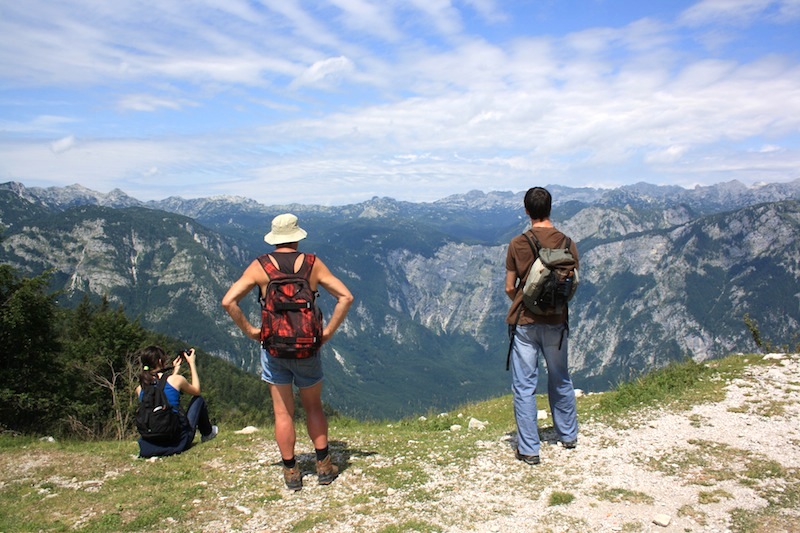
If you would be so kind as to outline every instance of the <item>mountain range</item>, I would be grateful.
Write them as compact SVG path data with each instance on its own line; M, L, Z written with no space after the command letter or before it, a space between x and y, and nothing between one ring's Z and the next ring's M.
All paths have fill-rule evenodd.
M319 254L357 297L346 321L325 349L326 401L342 413L365 418L393 417L448 409L457 404L507 393L509 378L504 368L508 340L504 319L509 302L502 288L507 241L527 228L521 192L469 192L426 204L382 198L342 206L264 205L243 197L179 198L142 202L117 189L105 195L79 186L39 188L11 182L0 185L0 222L3 226L0 259L28 275L51 271L51 282L64 305L73 305L85 295L106 297L150 329L164 332L257 374L259 370L258 344L244 338L219 305L223 294L254 257L269 250L262 238L275 214L293 211L309 234L300 249ZM705 360L757 348L743 316L756 320L761 337L776 345L796 343L800 312L799 253L800 180L749 187L735 181L691 189L642 183L613 189L553 187L553 222L577 242L581 256L581 286L570 306L570 363L577 388L603 391L617 382L680 359ZM255 294L242 303L254 322L259 319ZM322 292L321 304L328 314L334 301Z

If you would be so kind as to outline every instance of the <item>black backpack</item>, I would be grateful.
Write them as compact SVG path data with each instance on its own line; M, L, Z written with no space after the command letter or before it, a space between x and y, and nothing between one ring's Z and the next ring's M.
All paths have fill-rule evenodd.
M167 380L168 374L164 373L161 378L143 387L141 400L135 418L137 428L143 439L155 443L172 443L178 441L181 435L181 418L179 412L170 404L164 391Z

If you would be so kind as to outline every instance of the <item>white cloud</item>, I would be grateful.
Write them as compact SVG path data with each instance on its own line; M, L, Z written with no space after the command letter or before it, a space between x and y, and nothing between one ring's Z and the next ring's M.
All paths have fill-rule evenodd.
M0 114L0 176L88 185L114 184L156 198L173 194L265 194L261 200L342 202L382 195L429 200L466 189L525 189L531 180L555 180L576 185L646 179L697 182L763 174L788 179L797 176L800 160L796 149L800 127L800 64L795 54L770 45L797 39L791 22L800 0L703 0L681 12L626 21L532 31L515 4L484 0L414 0L410 2L367 0L283 1L200 0L190 9L177 0L156 3L30 0L0 4ZM290 180L312 184L302 194L284 186L279 199L274 185ZM761 41L766 23L778 36ZM755 52L745 49L753 38L762 46ZM189 132L179 137L166 136L163 131Z
M140 111L152 112L164 108L176 110L180 109L188 103L144 94L132 94L121 97L118 102L118 107L123 110Z
M341 19L347 27L378 36L382 39L393 41L398 40L402 35L393 22L392 12L388 3L378 2L370 2L366 0L329 0L333 4L343 12Z
M509 20L509 13L503 12L494 0L464 0L464 3L470 6L487 21L493 23L497 23Z
M336 83L354 70L354 65L348 58L341 56L330 58L316 62L309 67L299 76L291 84L296 87L303 86L328 86Z
M450 35L458 33L462 28L462 21L459 11L452 4L450 0L407 0L408 3L421 12L424 16L423 20L431 25L437 30L445 35Z
M76 141L75 136L68 136L53 142L52 142L50 146L53 153L59 154L63 153L71 149L76 145Z
M41 115L33 117L30 121L23 122L8 120L0 120L0 130L9 133L49 133L57 132L62 130L62 126L71 124L76 122L76 119L70 117L50 115Z
M679 21L690 26L697 26L718 23L747 26L761 19L767 19L776 22L790 22L800 17L800 3L796 0L702 0L684 11L680 16Z
M153 141L98 141L82 139L79 143L72 135L51 143L46 143L35 141L19 142L12 144L0 143L0 175L19 180L28 185L47 184L65 186L77 182L95 190L106 192L118 187L143 199L164 198L159 194L174 187L189 191L193 190L185 186L183 174L202 156L203 145L193 146L184 142L172 143L163 140ZM152 168L161 168L157 174L151 174Z
M649 153L645 156L648 163L659 164L669 164L674 163L680 160L687 150L687 146L681 146L673 145L661 150Z

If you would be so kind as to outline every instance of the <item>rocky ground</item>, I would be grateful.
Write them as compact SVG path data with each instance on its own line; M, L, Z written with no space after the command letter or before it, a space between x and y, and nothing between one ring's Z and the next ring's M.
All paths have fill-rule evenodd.
M420 457L430 465L424 482L405 489L386 489L371 473L391 468L404 458L372 454L336 453L350 465L330 487L317 486L309 469L303 491L283 494L275 506L239 509L248 516L242 531L324 530L329 531L425 530L511 532L521 531L656 531L671 532L748 530L800 532L800 509L797 503L800 474L800 355L770 355L778 364L749 366L743 377L727 384L724 400L698 405L684 412L652 411L641 413L618 428L591 422L581 424L579 446L573 450L564 449L545 430L540 466L529 466L513 459L514 434L484 428L472 454L463 461L453 460L451 449L419 450ZM271 449L256 459L273 475L280 476ZM205 522L204 531L230 529L223 519ZM310 517L328 516L317 527ZM330 500L349 503L330 506Z

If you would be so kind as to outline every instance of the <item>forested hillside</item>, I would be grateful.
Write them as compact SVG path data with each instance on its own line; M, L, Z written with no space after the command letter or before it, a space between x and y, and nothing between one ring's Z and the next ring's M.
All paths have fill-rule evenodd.
M137 435L132 419L137 404L133 394L140 368L134 352L147 345L158 344L175 354L187 347L184 342L145 330L136 320L130 320L122 307L111 305L105 298L94 304L85 296L73 310L56 305L56 294L49 293L47 274L31 278L18 275L9 265L0 265L0 352L3 356L0 372L0 431L41 434L92 439L99 438L132 439ZM264 424L271 419L272 407L267 388L257 377L201 350L198 354L198 371L202 377L202 394L208 401L212 417L230 424Z

